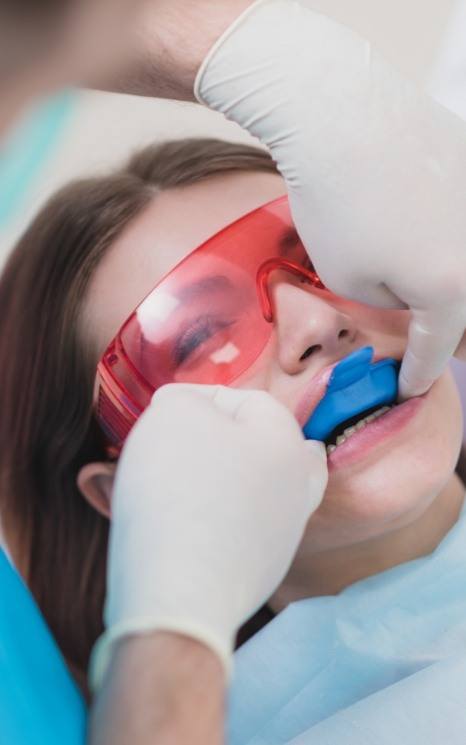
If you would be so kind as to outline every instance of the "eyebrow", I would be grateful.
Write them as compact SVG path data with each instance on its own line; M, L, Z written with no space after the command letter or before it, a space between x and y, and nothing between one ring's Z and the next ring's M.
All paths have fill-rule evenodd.
M204 293L212 292L221 289L232 289L233 285L230 279L224 275L212 275L201 279L180 289L177 293L178 299L185 301L195 298Z

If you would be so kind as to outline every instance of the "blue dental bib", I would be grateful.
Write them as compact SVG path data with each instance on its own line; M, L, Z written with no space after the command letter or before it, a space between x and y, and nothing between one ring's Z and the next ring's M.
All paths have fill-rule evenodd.
M356 351L346 357L333 369L324 397L319 403L303 429L306 439L314 439L323 441L342 423L370 409L394 403L397 397L399 363L391 357L372 363L374 352L373 347L367 346Z

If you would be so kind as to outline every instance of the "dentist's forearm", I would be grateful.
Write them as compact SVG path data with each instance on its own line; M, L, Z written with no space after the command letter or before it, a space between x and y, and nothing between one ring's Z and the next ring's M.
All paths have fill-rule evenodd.
M226 686L223 666L213 652L196 640L169 632L155 632L151 635L135 636L121 641L116 649L103 686L97 697L92 711L88 745L186 745L224 745L225 690Z
M216 41L231 24L255 0L149 0L141 14L133 58L125 62L110 80L91 81L93 86L117 92L172 99L194 101L193 87L196 74L207 53Z

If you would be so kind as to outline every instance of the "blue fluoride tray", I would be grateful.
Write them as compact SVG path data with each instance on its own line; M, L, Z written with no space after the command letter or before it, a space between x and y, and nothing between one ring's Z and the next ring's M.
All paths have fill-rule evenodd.
M333 370L324 397L319 403L303 429L306 439L314 439L324 441L338 425L367 410L378 406L389 405L396 401L398 390L398 379L399 363L390 357L372 364L374 352L372 347L368 346L354 352L342 360Z

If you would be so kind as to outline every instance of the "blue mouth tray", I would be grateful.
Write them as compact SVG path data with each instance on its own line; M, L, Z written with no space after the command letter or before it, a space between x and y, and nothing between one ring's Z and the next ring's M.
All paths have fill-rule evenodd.
M339 424L373 407L392 404L396 401L398 390L398 380L399 362L389 357L372 364L374 353L373 347L367 346L356 351L344 358L333 370L324 397L319 403L303 429L306 439L314 439L324 441Z

